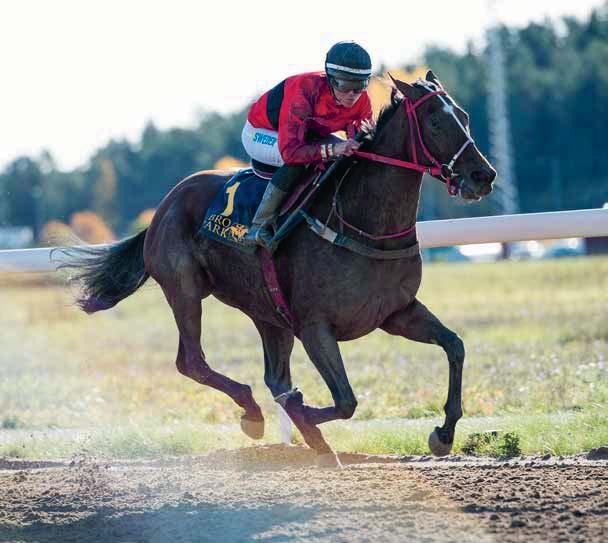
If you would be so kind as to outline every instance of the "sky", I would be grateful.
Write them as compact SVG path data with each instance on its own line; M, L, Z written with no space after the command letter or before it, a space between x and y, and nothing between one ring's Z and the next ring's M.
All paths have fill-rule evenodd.
M50 151L61 170L84 165L92 153L112 138L138 141L144 126L151 120L160 128L194 126L203 111L231 112L241 108L285 77L303 71L322 70L326 51L338 40L356 40L369 50L374 66L382 64L390 67L417 61L426 45L435 44L461 51L469 40L482 44L485 30L496 17L506 24L522 26L528 22L568 15L584 17L604 0L437 0L425 2L294 0L239 1L151 0L0 0L0 170L19 155L37 156L43 149ZM492 16L490 3L496 5Z

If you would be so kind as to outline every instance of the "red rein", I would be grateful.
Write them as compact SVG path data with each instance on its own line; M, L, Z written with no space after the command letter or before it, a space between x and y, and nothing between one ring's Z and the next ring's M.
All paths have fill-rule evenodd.
M416 113L416 109L427 100L437 95L446 95L447 93L443 90L429 92L414 103L407 97L404 98L403 102L407 115L410 134L411 154L413 162L404 161L380 155L358 151L353 152L356 155L374 161L383 163L437 176L447 184L448 192L453 196L457 195L458 189L451 184L451 178L443 175L443 167L431 154L426 147L422 138L420 126ZM417 153L416 140L420 145L427 160L433 165L427 166L419 163ZM416 130L414 133L414 126Z
M423 142L419 122L415 112L419 106L431 97L447 93L442 90L428 93L414 103L406 96L403 102L407 114L410 133L411 153L414 163L371 153L359 151L354 151L354 155L373 161L408 169L438 177L446 183L449 195L456 196L458 192L458 186L453 185L451 176L447 177L443 176L443 167L430 153ZM367 233L346 221L340 214L336 213L337 217L342 224L355 231L360 235L374 241L404 237L416 229L416 224L400 232L378 236ZM425 166L418 162L416 143L416 137L426 157L433 166Z

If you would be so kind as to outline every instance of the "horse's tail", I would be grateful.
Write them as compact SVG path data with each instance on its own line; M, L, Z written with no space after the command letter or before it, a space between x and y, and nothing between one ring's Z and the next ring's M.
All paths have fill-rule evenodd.
M69 258L65 260L60 258L58 268L65 268L71 270L70 282L78 282L81 288L81 293L77 299L77 303L83 311L90 314L102 310L109 309L141 287L150 276L145 269L143 255L143 249L147 228L136 235L108 245L96 247L75 247L55 249Z

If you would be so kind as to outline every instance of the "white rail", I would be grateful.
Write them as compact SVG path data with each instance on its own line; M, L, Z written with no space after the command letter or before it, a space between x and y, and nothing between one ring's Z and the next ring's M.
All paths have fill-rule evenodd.
M421 247L425 248L495 242L502 242L579 237L589 237L608 236L608 208L598 209L496 216L473 218L424 221L418 223L418 236ZM57 262L51 262L51 248L39 248L35 249L0 251L0 272L40 272L56 270ZM65 261L65 256L58 255L58 260Z
M494 216L474 218L418 222L418 237L422 247L435 247L495 242L503 242L550 239L608 236L608 208L582 210Z

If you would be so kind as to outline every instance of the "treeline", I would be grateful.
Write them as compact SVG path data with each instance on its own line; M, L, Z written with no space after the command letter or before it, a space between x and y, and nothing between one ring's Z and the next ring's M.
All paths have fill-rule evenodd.
M504 45L509 113L515 170L521 211L526 212L598 207L608 200L608 165L606 161L606 127L608 123L608 3L592 12L587 20L581 21L570 17L561 19L558 23L531 24L521 30L504 27L499 30ZM450 91L471 115L474 136L482 151L488 152L488 51L477 51L472 45L463 56L441 49L428 49L424 59L445 81Z
M155 207L176 183L194 171L211 167L224 156L246 159L240 140L240 135L246 112L245 110L226 116L213 113L205 115L195 129L158 130L152 122L146 126L139 141L113 140L95 153L86 165L69 172L61 171L56 167L50 154L44 153L39 157L20 157L10 163L0 175L0 225L33 226L37 240L44 224L51 220L67 222L74 213L83 210L92 210L117 232L124 232L143 210Z
M524 28L499 28L505 51L509 116L511 125L515 172L522 212L598 207L607 200L608 172L604 131L608 125L608 3L582 21L573 18L531 24ZM18 157L0 173L0 225L32 226L37 234L50 220L67 222L75 212L92 210L117 232L125 232L142 211L155 207L175 183L196 170L210 168L225 156L246 160L240 141L240 134L247 110L229 115L206 114L195 129L159 130L150 122L138 142L111 141L92 156L86 165L71 171L59 171L48 152L36 157ZM473 135L483 153L489 154L488 87L488 59L487 50L470 45L464 55L436 47L427 49L423 62L433 69L453 95L471 115ZM429 184L423 196L423 218L500 212L495 199L480 206L466 206L450 203L447 197L438 197L439 185Z

